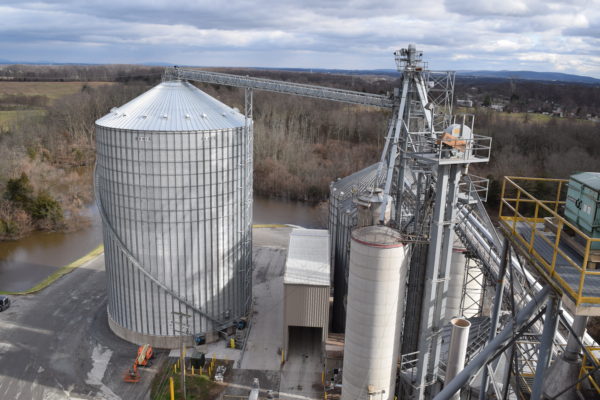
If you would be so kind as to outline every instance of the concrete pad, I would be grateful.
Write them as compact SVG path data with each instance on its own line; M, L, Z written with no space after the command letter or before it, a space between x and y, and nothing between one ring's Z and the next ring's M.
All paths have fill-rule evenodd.
M241 369L249 369L273 371L279 371L281 359L279 351L283 345L282 329L283 319L283 274L287 252L283 249L260 247L253 248L254 269L253 278L254 282L253 289L254 306L252 320L252 324L243 358L241 364Z
M253 245L257 247L264 247L287 248L289 244L289 236L293 228L289 227L287 228L253 228Z
M121 340L109 330L106 308L106 275L104 271L104 257L100 255L81 267L62 277L48 287L34 294L12 297L13 303L10 309L0 314L0 399L30 400L73 399L124 399L139 400L149 398L150 384L165 354L157 351L153 367L140 369L141 381L134 385L123 382L123 375L132 364L137 351L137 346Z
M321 357L321 330L315 328L295 327L293 332L290 336L290 344L288 358L281 372L280 397L282 399L297 400L295 399L314 400L323 399L323 386L321 380L321 374L323 367L323 363Z
M255 377L258 379L260 388L259 397L263 399L267 398L268 391L272 391L273 397L278 399L278 394L280 383L280 375L278 371L265 371L249 369L245 370L237 369L232 371L231 377L223 394L230 396L242 396L246 397L249 395Z

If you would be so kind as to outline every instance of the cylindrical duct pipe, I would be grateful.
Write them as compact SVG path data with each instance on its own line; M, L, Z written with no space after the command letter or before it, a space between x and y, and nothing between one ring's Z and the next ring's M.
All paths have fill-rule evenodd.
M572 327L577 336L575 336L571 333L569 336L566 348L564 354L564 358L570 361L576 361L579 357L581 350L577 337L581 342L585 333L588 317L586 316L575 316Z
M447 322L456 317L461 316L461 302L463 293L464 277L466 266L466 259L465 254L466 250L460 239L456 237L453 245L453 249L451 259L450 281L448 283L448 288L445 314Z
M455 318L451 320L452 328L450 346L449 348L447 365L446 369L445 382L449 382L464 368L469 336L469 332L471 324L468 320L460 318ZM452 398L454 400L460 400L460 391L454 394Z
M350 251L350 262L343 374L342 400L372 399L385 400L394 398L397 356L400 330L398 326L402 318L407 265L407 253L408 247L403 244L401 234L392 228L381 226L369 226L353 230Z

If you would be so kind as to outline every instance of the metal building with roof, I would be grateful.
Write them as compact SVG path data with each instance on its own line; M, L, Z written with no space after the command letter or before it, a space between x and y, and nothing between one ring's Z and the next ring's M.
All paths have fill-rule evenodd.
M294 229L291 234L284 276L284 316L283 320L284 346L285 355L287 356L291 329L297 327L321 328L321 342L325 341L328 333L329 317L330 284L329 237L327 230L305 229Z

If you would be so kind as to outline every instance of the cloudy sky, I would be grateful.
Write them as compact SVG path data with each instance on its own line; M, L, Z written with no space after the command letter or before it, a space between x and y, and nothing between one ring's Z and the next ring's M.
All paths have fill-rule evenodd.
M0 59L31 62L132 63L163 62L175 64L214 66L254 66L357 69L394 68L393 51L410 43L423 50L432 69L492 69L554 71L600 77L600 0L411 0L296 0L21 0L0 0Z

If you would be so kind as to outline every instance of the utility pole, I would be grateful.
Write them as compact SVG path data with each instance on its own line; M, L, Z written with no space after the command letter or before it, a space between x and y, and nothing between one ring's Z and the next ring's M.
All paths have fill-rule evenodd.
M172 314L179 317L179 330L174 326L174 331L180 334L180 375L181 389L183 400L187 399L186 395L185 376L185 368L184 345L184 335L190 335L188 320L192 315L174 311ZM186 323L183 322L183 318L186 318ZM173 323L175 325L174 320Z

